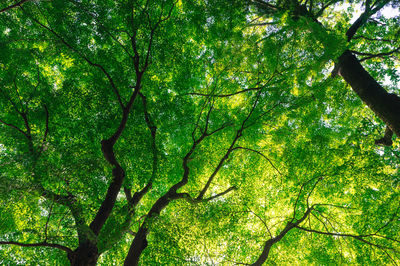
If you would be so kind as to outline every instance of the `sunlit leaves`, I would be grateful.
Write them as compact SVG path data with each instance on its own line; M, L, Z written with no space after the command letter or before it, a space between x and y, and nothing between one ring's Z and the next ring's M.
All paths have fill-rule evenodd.
M151 132L146 122L143 105L138 99L134 102L124 130L113 151L126 174L123 187L138 192L154 177L151 189L133 210L128 204L123 188L118 195L114 208L97 240L101 264L122 264L136 232L145 219L149 230L148 245L140 259L143 265L168 265L253 263L259 255L265 241L278 235L292 218L299 219L312 204L315 208L302 225L315 230L359 235L379 233L397 240L399 227L397 216L398 206L398 140L391 149L373 145L376 136L382 133L382 124L340 78L330 77L335 60L347 47L345 32L353 11L330 6L320 15L318 24L311 16L292 16L290 12L261 13L243 1L123 1L31 1L20 8L0 15L0 119L7 123L0 123L0 239L34 243L46 240L73 248L78 246L77 230L90 232L89 224L103 200L112 178L112 170L102 155L100 142L114 133L123 113L108 77L99 65L110 75L125 105L135 87L138 76L149 62L141 79L141 91L146 98L148 113L156 127L157 171L153 174L153 152ZM390 259L385 253L353 238L315 234L294 228L271 249L269 264L353 264L372 265L389 263ZM372 53L386 52L398 48L398 20L379 17L381 23L368 22L349 45L350 49ZM66 254L44 248L26 248L1 245L0 264L19 263L66 264ZM182 161L196 139L215 130L196 147L187 162L189 168L188 183L177 192L188 193L193 199L183 198L173 201L158 215L148 220L146 216L156 201L181 179L184 172ZM388 82L387 88L397 93L398 59L385 57L368 60L363 63L376 79ZM83 225L78 226L69 206L44 194L43 189L66 197L74 195L74 202L82 211ZM213 174L212 181L202 200L193 201ZM390 239L378 236L377 244L398 248ZM21 113L26 113L32 142L25 135L28 129ZM313 12L323 7L325 1L314 1ZM241 137L231 146L233 141L242 127ZM284 1L270 1L286 8ZM30 142L38 153L31 153ZM218 195L232 187L228 194ZM47 129L46 107L49 113Z

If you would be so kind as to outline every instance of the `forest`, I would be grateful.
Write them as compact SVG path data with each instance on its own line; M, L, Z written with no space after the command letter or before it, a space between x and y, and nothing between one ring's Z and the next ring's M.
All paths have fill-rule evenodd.
M0 265L366 265L400 265L400 96L400 0L17 0L1 0L0 6Z

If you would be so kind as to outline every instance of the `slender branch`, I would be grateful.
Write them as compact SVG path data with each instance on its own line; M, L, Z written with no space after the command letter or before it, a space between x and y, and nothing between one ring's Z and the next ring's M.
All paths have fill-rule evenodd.
M60 195L51 191L47 190L40 184L36 184L34 187L43 197L51 201L64 206L68 208L71 212L73 218L74 218L78 235L79 243L84 243L87 238L87 232L83 229L85 226L85 220L83 216L81 207L72 194L67 195L69 196Z
M381 9L389 2L391 1L387 0L382 0L384 1L379 1L379 4L375 7L372 9L368 8L368 6L367 5L365 10L360 16L351 26L347 31L346 34L348 43L351 40L359 28L363 26L372 15L373 15Z
M370 41L376 41L387 42L392 43L395 41L393 40L388 39L372 38L362 35L358 35L356 36L355 36L352 38L353 40L362 38L363 39Z
M97 25L103 29L105 33L111 37L124 51L131 59L134 59L134 57L124 45L114 36L106 26L97 19L97 16L93 15L93 13L88 10L80 3L75 1L69 0L69 2L70 2L78 6L79 6L80 10L86 11L85 12L85 13L90 15L92 18L96 20L96 25Z
M204 196L211 184L213 180L223 165L224 163L229 157L232 151L234 151L234 147L236 143L242 136L243 131L248 120L252 115L257 105L259 98L261 94L262 90L261 89L258 93L250 111L246 117L243 121L240 128L236 131L236 134L225 154L220 160L213 172L208 179L208 180L196 199L199 200L203 199Z
M176 198L183 198L190 202L191 203L197 204L203 202L208 202L212 200L222 196L232 191L238 189L234 186L232 186L224 191L208 198L204 199L202 199L192 198L189 193L178 193L176 194Z
M0 13L4 12L8 10L12 9L16 7L20 7L23 3L30 1L31 0L22 0L12 5L6 7L0 10Z
M256 150L250 148L242 147L238 146L240 147L236 147L233 149L240 149L250 151L255 153L261 156L268 161L273 168L281 175L283 175L279 170L272 162L267 156L260 152Z
M131 204L133 208L139 203L142 198L152 187L152 183L155 178L158 166L158 152L156 144L156 134L157 128L154 124L148 111L147 106L147 100L145 96L139 91L139 95L142 99L143 108L145 120L148 127L151 133L151 146L153 155L153 159L152 172L150 179L146 185L143 189L137 192L132 196L130 189L124 187L125 194L129 203Z
M320 176L314 184L312 188L308 194L307 197L306 201L307 203L307 208L310 208L309 203L309 199L312 193L316 187L316 186L323 178L323 176Z
M160 18L162 17L162 12L158 21L155 25L151 30L150 35L150 39L148 45L147 51L143 68L141 72L143 73L147 68L149 64L149 60L151 52L152 44L154 38L154 34L157 29L161 23L169 19L175 6L178 1L177 1L173 3L167 15L164 19Z
M129 249L129 251L125 259L124 265L137 265L141 254L148 244L147 238L149 220L156 216L160 214L162 210L166 208L170 202L182 198L187 197L188 193L177 193L178 190L187 184L189 176L190 170L188 164L192 155L198 146L205 138L209 136L206 131L203 131L199 138L193 138L193 143L191 147L184 157L182 161L183 172L181 180L173 185L168 191L155 202L149 211L144 220L141 224ZM198 119L194 131L199 125L199 121Z
M356 210L356 208L349 207L343 206L332 204L328 204L324 203L326 204L314 204L314 206L328 206L338 208L348 209L352 210Z
M373 235L362 235L344 234L339 233L325 232L306 228L296 225L296 229L297 228L304 231L320 234L325 235L335 236L342 237L348 237L353 238L373 246L383 249L392 249L394 248L384 246L377 244L371 242L364 239L365 237L369 237Z
M56 248L64 251L68 253L69 254L73 252L71 249L65 246L53 243L42 242L36 243L24 243L12 241L0 241L0 245L15 245L25 247L47 247Z
M231 191L238 189L234 186L231 187L222 192L208 198L204 199L206 201L210 201L217 198L222 196L230 192Z
M248 27L253 27L262 26L271 25L275 25L279 23L277 22L262 22L258 23L254 23L248 24Z
M255 88L250 88L246 89L236 92L228 94L218 94L212 95L214 94L199 93L195 92L189 93L186 94L188 95L200 96L211 97L220 97L218 98L230 97L239 94L244 93L250 91L257 91L263 88L264 87L253 87Z
M48 228L48 223L49 225L50 218L52 214L53 206L54 202L52 202L50 207L49 214L48 214L46 222L44 231L45 235L45 239L44 242L46 242L48 238L47 232Z
M230 147L229 147L224 155L220 160L218 164L208 179L208 180L203 188L199 193L198 197L195 199L199 200L202 200L206 192L210 186L214 178L222 167L224 163L229 157L229 156L233 150L233 148L238 139L242 136L241 131L239 128L235 137L231 143Z
M294 207L293 217L292 220L294 220L296 216L296 212L297 206L298 203L302 192L305 186L314 180L318 178L319 179L322 177L318 176L317 177L311 178L311 179L307 181L302 184L296 200Z
M285 227L276 237L272 238L271 238L265 242L264 247L262 252L258 258L255 263L251 264L254 266L260 266L264 264L268 257L269 253L270 250L273 245L283 239L284 236L291 230L296 227L300 224L308 217L311 212L313 208L312 206L311 208L307 209L307 210L300 219L295 222L293 222L293 218L290 222L287 223Z
M321 8L317 13L315 16L315 18L317 18L321 16L326 9L327 8L333 4L334 4L338 1L336 0L332 0L330 1L321 7ZM311 4L310 5L311 7ZM310 11L311 13L311 10Z
M6 94L0 87L0 90L5 97L11 104L13 106L15 111L20 115L24 112L22 111L20 111L17 106L16 104L8 94ZM15 77L13 80L13 84L17 92L18 89L15 81Z
M16 78L14 76L13 82L16 94L17 94L18 99L21 106L21 110L23 110L20 112L26 112L26 108L23 107L25 107L23 103L22 102L21 96L20 96L18 87L16 82ZM18 113L18 110L17 111Z
M400 47L397 48L388 52L382 52L377 54L367 53L360 52L352 50L350 50L351 52L355 54L360 55L367 56L363 58L358 61L360 62L377 57L381 57L388 56L392 55L392 54L400 52Z
M39 156L40 154L40 153L44 151L45 147L45 145L47 137L49 130L49 114L48 109L46 105L44 105L45 113L46 113L45 130L42 141L41 146L39 150Z
M272 234L265 220L261 218L258 214L250 210L249 209L250 213L251 213L257 217L263 224L267 230L268 234L269 234L270 238L273 238Z
M398 215L400 208L400 203L396 210L393 214L391 218L390 217L389 221L379 228L377 230L375 233L376 234L378 233L392 222L393 222Z
M99 69L106 77L109 82L109 83L113 90L122 109L126 108L125 107L122 101L121 97L112 77L111 76L108 72L103 66L99 64L94 62L81 52L75 48L69 43L59 34L53 30L50 26L47 26L42 23L37 19L32 16L29 17L40 26L48 31L58 38L65 46L75 53L90 65ZM21 7L21 8L26 14L26 11Z
M8 123L1 119L0 118L0 122L7 126L15 129L19 132L22 133L26 138L27 136L26 132L25 132L18 127L12 124Z

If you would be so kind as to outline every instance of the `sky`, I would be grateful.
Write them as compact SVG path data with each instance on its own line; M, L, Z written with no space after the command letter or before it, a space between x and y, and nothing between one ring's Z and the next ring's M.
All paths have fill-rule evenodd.
M400 10L397 8L392 8L392 7L387 5L387 6L383 8L380 12L380 14L381 14L387 18L392 18L400 15ZM351 21L350 21L351 23L355 21L361 14L363 12L364 8L360 7L363 5L359 4L357 5L356 6L354 14L353 12L353 17ZM346 8L351 5L349 3L345 3L341 8Z

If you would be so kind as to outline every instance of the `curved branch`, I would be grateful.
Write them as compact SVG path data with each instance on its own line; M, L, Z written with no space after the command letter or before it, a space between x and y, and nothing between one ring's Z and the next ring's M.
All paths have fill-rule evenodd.
M58 38L65 46L75 53L90 65L99 69L105 75L117 98L118 102L122 109L126 108L125 107L122 101L122 99L116 86L113 79L109 73L103 66L99 64L94 62L81 52L75 48L69 43L59 34L52 29L51 27L47 26L42 23L37 19L32 16L29 17L40 26L48 31ZM25 12L26 12L22 7L20 8Z
M370 41L378 41L392 43L395 41L393 40L388 39L372 38L362 35L358 35L352 38L353 40L358 39L364 39Z
M0 10L0 13L4 12L8 10L12 9L16 7L20 7L23 3L30 1L31 0L22 0L12 5L6 7Z
M294 204L294 209L292 221L295 219L296 215L297 204L298 204L301 194L305 186L314 180L318 178L319 179L322 177L318 176L316 177L314 177L309 180L305 182L301 185L300 190L296 199L295 206Z
M236 92L228 94L215 94L217 95L209 94L200 93L194 92L186 94L189 95L198 96L213 97L217 97L221 98L228 97L243 93L250 91L254 91L255 90L257 91L263 88L261 87L253 87L255 88L250 88L246 89Z
M138 95L142 98L143 110L146 123L151 133L151 147L153 156L153 160L152 171L150 179L147 184L142 190L138 191L132 196L131 190L124 186L124 191L128 201L133 209L140 201L145 194L152 188L152 184L157 172L158 164L158 152L156 144L156 136L157 128L154 124L148 111L147 106L147 98L140 91Z
M71 249L65 246L59 244L43 242L37 243L24 243L13 241L0 241L0 245L15 245L25 247L47 247L56 248L64 251L68 253L68 254L73 252Z
M210 201L217 198L222 196L230 192L231 191L238 189L234 186L231 187L222 192L208 198L204 199L206 201Z
M307 210L300 219L295 222L292 221L287 223L285 227L276 237L272 238L271 238L265 242L264 247L262 252L258 258L255 263L251 264L254 266L260 266L264 264L267 259L271 248L273 245L283 239L284 236L291 230L296 227L306 219L309 215L313 209L313 207L312 207L308 209Z
M363 239L365 238L374 236L373 234L367 235L363 235L343 234L339 233L325 232L306 228L296 225L295 227L301 230L314 233L325 235L335 236L342 237L348 237L353 238L368 244L369 245L377 247L381 249L392 249L394 248L384 246L370 242L370 241Z
M253 152L261 156L268 161L273 168L281 175L283 175L279 170L272 162L267 156L260 152L256 150L250 148L242 147L238 146L240 147L236 147L233 149L241 149Z
M396 53L400 52L400 47L399 47L395 49L387 52L383 52L375 54L369 53L365 53L352 50L349 50L354 54L360 55L367 56L363 58L358 61L361 62L370 59L374 58L379 57L389 56L395 53Z
M223 165L225 161L229 158L230 154L236 149L234 147L238 140L242 137L244 129L246 128L246 123L248 120L252 115L258 103L262 90L260 90L257 94L254 102L250 111L243 121L242 122L241 126L236 132L236 134L229 147L224 155L220 160L218 164L213 172L208 179L208 180L196 199L199 200L203 199L204 196L211 184L213 180ZM224 126L220 127L223 128Z
M40 156L41 152L43 152L45 149L45 145L49 130L49 114L48 109L46 105L44 105L45 113L46 113L45 130L42 141L40 148L38 152L40 154L37 156Z
M10 123L5 122L4 120L0 119L0 122L9 127L12 128L16 129L17 131L21 133L26 137L28 137L26 133L27 132L25 132L18 127Z
M367 4L365 10L360 16L350 27L346 33L348 43L353 37L359 28L363 26L371 16L378 12L381 9L389 2L391 2L389 0L385 0L383 1L379 1L378 5L372 9L370 8L369 4Z

